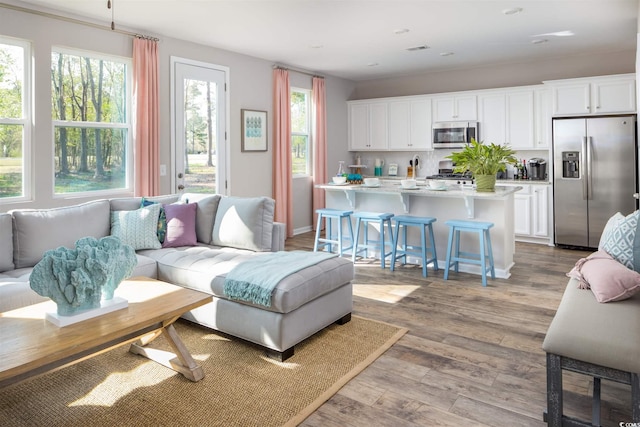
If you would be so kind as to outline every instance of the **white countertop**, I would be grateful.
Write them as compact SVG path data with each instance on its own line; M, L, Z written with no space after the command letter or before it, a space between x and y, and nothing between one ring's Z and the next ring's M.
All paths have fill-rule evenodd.
M437 190L431 189L423 182L418 181L418 186L414 189L406 189L401 187L399 181L387 181L384 178L379 186L366 186L362 184L353 184L339 185L330 183L322 185L316 185L317 188L321 188L326 190L352 192L362 192L384 194L399 194L403 196L441 197L448 198L461 198L502 199L522 189L520 185L496 185L495 192L478 192L473 189L468 187L462 188L462 186L452 181L446 185L446 190Z

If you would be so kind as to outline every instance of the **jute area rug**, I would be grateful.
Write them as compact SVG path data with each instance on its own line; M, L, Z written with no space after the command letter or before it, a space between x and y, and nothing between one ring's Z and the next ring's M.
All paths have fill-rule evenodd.
M383 353L406 333L406 329L353 316L350 322L342 326L332 325L296 346L294 356L282 363L267 358L262 349L246 342L221 335L185 321L177 321L176 328L186 346L205 371L205 379L195 383L153 361L128 352L127 345L63 369L21 382L0 390L0 424L4 426L266 426L297 425L334 394L345 384ZM169 350L163 338L159 337L150 346Z

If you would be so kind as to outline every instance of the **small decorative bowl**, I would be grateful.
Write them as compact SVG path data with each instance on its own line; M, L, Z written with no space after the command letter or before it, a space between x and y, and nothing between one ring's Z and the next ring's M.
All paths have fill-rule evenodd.
M345 176L336 176L332 177L333 184L342 184L346 183L347 179Z

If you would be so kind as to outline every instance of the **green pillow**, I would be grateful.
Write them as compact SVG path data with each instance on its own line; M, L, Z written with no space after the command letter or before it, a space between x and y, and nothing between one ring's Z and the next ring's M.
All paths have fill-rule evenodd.
M160 203L161 207L157 227L157 237L160 243L163 243L166 237L167 229L167 225L166 214L164 209ZM158 202L153 201L146 199L143 196L141 203L141 208L154 204L158 204Z
M157 204L153 204L133 211L115 211L111 212L111 235L118 237L122 243L131 246L136 250L145 249L161 249L161 244L157 237L157 226L161 205Z

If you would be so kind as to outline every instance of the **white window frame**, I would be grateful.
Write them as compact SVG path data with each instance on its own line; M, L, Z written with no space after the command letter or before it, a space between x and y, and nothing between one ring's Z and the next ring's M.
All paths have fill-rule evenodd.
M293 142L293 136L307 136L307 147L306 158L307 162L306 169L306 173L303 174L299 173L293 175L293 178L299 178L313 176L312 149L313 145L312 124L312 115L311 96L312 94L310 89L306 89L294 87L291 87L291 93L296 92L304 93L307 102L307 126L306 133L300 132L295 132L291 129L291 137ZM292 169L293 165L291 165Z
M133 108L132 99L133 76L132 59L115 55L104 54L99 52L56 46L51 46L51 53L59 53L78 56L107 61L124 63L126 67L125 84L125 123L56 120L52 118L52 131L51 152L52 170L55 175L55 127L61 127L95 129L126 129L128 138L126 156L127 154L125 176L126 186L122 188L66 193L55 193L55 176L52 177L51 186L51 193L54 199L59 198L66 199L70 197L102 196L111 195L127 195L133 193L134 183L134 169L135 161L134 156L135 136L132 121ZM49 93L51 101L51 93L53 86Z
M32 144L33 125L32 66L32 62L31 43L26 40L0 36L0 43L10 45L17 46L23 48L23 74L22 113L22 118L18 119L12 118L4 118L0 117L0 124L19 125L23 125L22 169L22 195L13 197L0 198L0 204L12 203L30 200L33 194L32 181Z

